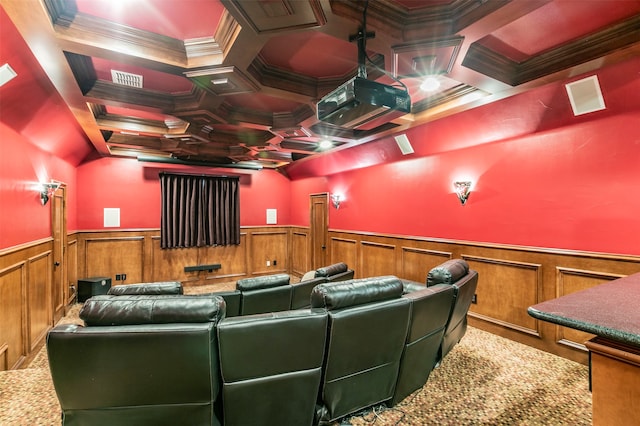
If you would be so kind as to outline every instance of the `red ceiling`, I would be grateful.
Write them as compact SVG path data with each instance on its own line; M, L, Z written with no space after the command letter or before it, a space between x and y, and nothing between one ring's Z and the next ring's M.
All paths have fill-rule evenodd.
M493 32L490 41L482 43L488 46L495 47L502 44L509 54L515 61L523 61L534 55L560 45L566 42L593 32L610 24L632 16L640 12L640 1L634 0L611 3L603 2L567 0L555 0Z
M129 64L120 63L96 57L93 57L91 60L98 79L108 81L112 80L111 70L116 70L143 76L144 83L144 87L148 89L168 93L174 93L189 92L193 87L193 83L185 77L165 73Z
M294 161L292 154L316 155L318 142L328 134L341 149L355 147L428 122L581 73L621 61L640 52L640 0L496 0L475 2L466 0L370 0L368 10L368 28L377 35L366 43L370 56L377 57L387 71L405 75L416 72L413 65L435 56L434 68L442 74L442 88L433 95L419 91L417 78L403 79L411 94L412 112L393 121L389 127L371 133L321 127L314 114L317 100L354 75L357 69L357 45L348 39L361 27L363 1L324 0L266 1L223 0L19 0L2 2L2 63L9 62L21 76L0 89L3 105L16 105L2 110L2 121L62 157L85 158L88 140L101 155L110 155L110 144L125 146L129 143L123 136L108 141L101 129L118 133L118 118L122 117L123 131L134 125L162 133L157 123L184 120L187 145L167 154L183 152L219 157L218 147L224 147L233 161L251 161L271 153L278 157L264 162L265 167L280 167ZM122 88L111 83L111 69L143 75L144 89ZM135 138L130 145L162 150L167 141L157 133L154 139ZM372 77L391 85L396 83L379 72ZM226 86L213 87L212 80L229 80ZM60 131L52 134L50 122ZM65 134L66 143L54 135ZM238 160L237 151L247 155ZM614 31L621 24L625 31Z
M318 78L322 77L327 78L346 76L353 70L353 63L357 55L357 47L354 43L338 40L328 35L317 32L303 32L294 34L289 34L272 38L266 43L261 51L261 55L264 60L272 65L286 70L293 71L312 77ZM308 52L314 52L310 56Z
M218 0L113 0L76 0L78 11L90 15L136 28L182 40L209 36L213 36L223 13L224 8Z

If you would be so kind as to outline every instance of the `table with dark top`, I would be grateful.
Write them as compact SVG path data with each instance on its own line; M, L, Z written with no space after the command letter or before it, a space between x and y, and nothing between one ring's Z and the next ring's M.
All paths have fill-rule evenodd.
M640 273L632 275L529 307L528 312L532 317L563 326L594 334L598 336L585 343L590 352L590 369L593 405L593 425L640 424L640 344Z

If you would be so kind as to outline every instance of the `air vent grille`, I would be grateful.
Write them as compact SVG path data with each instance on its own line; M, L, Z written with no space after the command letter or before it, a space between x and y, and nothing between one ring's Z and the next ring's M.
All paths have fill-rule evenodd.
M112 77L112 81L117 84L132 87L139 88L143 88L143 76L141 75L134 74L116 70L111 70Z

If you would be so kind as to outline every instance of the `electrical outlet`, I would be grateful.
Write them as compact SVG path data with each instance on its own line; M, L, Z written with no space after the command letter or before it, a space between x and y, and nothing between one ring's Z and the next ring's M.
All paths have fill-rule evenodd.
M477 294L474 294L472 298L472 299L471 303L473 304L477 304Z
M277 260L273 260L272 262L273 266L276 266L277 264Z
M271 266L271 263L268 259L266 262L266 266L268 267Z
M126 279L126 274L121 274L122 280L123 281L127 280Z
M116 274L115 277L115 281L121 281L122 279L122 278L121 274Z

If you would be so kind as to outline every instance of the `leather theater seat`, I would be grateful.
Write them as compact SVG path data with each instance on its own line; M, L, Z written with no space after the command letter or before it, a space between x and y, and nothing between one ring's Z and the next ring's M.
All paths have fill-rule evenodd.
M48 333L46 344L53 383L62 409L62 426L92 425L97 426L176 426L189 419L189 426L220 425L214 410L214 403L219 393L219 376L216 325L224 315L224 301L217 297L204 298L181 295L177 296L96 296L84 303L80 315L87 325L58 325Z
M301 426L313 424L315 405L321 378L328 318L325 312L312 312L308 310L296 310L223 319L219 324L218 329L224 422L225 426L270 425L292 425Z
M409 324L410 300L402 297L403 286L398 278L389 276L320 284L314 288L311 295L312 309L322 308L329 313L329 333L327 337L326 360L316 416L319 424L327 424L356 411L391 399L397 379L400 361Z

